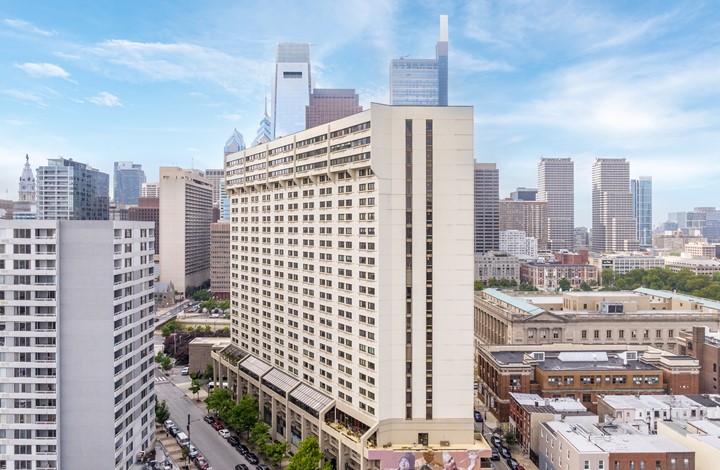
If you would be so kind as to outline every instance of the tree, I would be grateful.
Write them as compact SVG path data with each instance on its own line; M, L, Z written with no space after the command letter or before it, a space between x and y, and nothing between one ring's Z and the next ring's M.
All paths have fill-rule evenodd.
M562 291L570 291L572 287L570 282L567 278L564 278L560 279L558 284L559 286L559 290Z
M601 271L601 280L602 286L606 287L610 287L613 286L615 279L615 274L613 270L611 269L606 268Z
M189 450L187 446L183 446L181 447L182 455L182 461L183 459L186 463L185 467L186 469L188 468L189 454Z
M244 433L248 436L251 431L258 422L259 418L259 406L257 400L249 394L244 394L239 402L235 404L229 414L229 424L239 432Z
M274 441L273 442L264 444L261 451L267 458L271 460L274 466L277 466L287 455L287 441L282 442Z
M266 442L270 440L269 430L269 426L263 421L257 421L250 431L250 442L256 445L260 450Z
M206 365L204 372L204 376L207 378L212 378L213 376L213 367L211 363L210 363Z
M162 353L158 353L155 357L155 362L159 364L164 372L166 372L171 369L172 369L172 361L170 357Z
M484 285L482 281L476 280L478 281L474 281L474 289L475 291L479 291L484 289Z
M170 418L170 412L168 408L165 399L161 402L155 402L155 408L156 422L163 423Z
M209 291L204 289L203 289L195 291L192 295L192 298L197 301L206 301L210 300L211 296Z
M517 444L518 442L516 435L511 431L506 431L503 436L506 443L510 446Z
M298 450L290 459L290 463L286 470L316 470L320 467L320 463L325 457L320 450L317 438L315 437L311 437L304 439L299 443ZM331 470L331 463L327 460L319 470Z
M592 286L585 282L581 282L580 286L579 286L582 291L593 291Z
M196 379L193 378L190 385L189 390L191 393L196 394L196 400L199 400L199 391L201 390L201 386L200 382Z
M221 418L221 419L226 420L228 411L233 407L234 403L230 390L222 387L215 387L209 394L205 402L208 409L217 411Z

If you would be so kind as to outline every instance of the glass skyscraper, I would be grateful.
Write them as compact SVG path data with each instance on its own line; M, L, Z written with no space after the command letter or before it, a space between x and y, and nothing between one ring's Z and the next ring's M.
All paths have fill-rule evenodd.
M146 182L146 177L141 165L127 162L114 162L114 176L113 180L114 192L114 202L120 204L136 205L141 194L142 184Z
M652 234L653 230L652 223L652 176L641 176L637 179L631 179L631 191L633 199L633 216L637 221L637 230L640 247L652 247Z
M310 45L305 43L280 43L277 50L276 72L272 96L272 137L274 138L291 134L305 129L306 108L309 104L310 94L312 87L310 57Z
M109 220L109 175L101 172L83 163L77 162L70 159L58 158L48 160L48 164L38 168L37 173L38 219L44 220L53 219L78 220Z
M392 59L390 67L390 101L392 105L448 106L448 18L445 14L440 16L440 38L436 45L436 59L414 59L408 58Z

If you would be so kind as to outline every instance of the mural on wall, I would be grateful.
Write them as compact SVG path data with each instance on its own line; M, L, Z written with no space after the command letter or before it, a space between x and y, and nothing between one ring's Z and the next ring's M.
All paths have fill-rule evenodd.
M380 460L380 469L387 470L480 470L480 458L488 458L492 455L490 449L470 449L465 451L435 451L431 450L417 451L368 450L368 456L369 460Z

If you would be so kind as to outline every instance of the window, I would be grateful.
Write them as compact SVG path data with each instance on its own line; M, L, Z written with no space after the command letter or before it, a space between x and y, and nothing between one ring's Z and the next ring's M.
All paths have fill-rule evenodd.
M584 460L584 467L582 467L586 470L589 470L590 468L590 463L587 459L585 462Z
M581 338L583 339L587 339L587 330L582 330L581 333Z

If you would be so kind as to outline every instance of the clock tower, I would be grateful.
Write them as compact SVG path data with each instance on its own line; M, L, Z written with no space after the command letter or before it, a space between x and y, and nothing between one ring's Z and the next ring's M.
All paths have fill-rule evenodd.
M26 162L21 176L19 180L19 198L18 202L32 204L36 204L36 181L31 167L29 163L29 157L26 153Z

